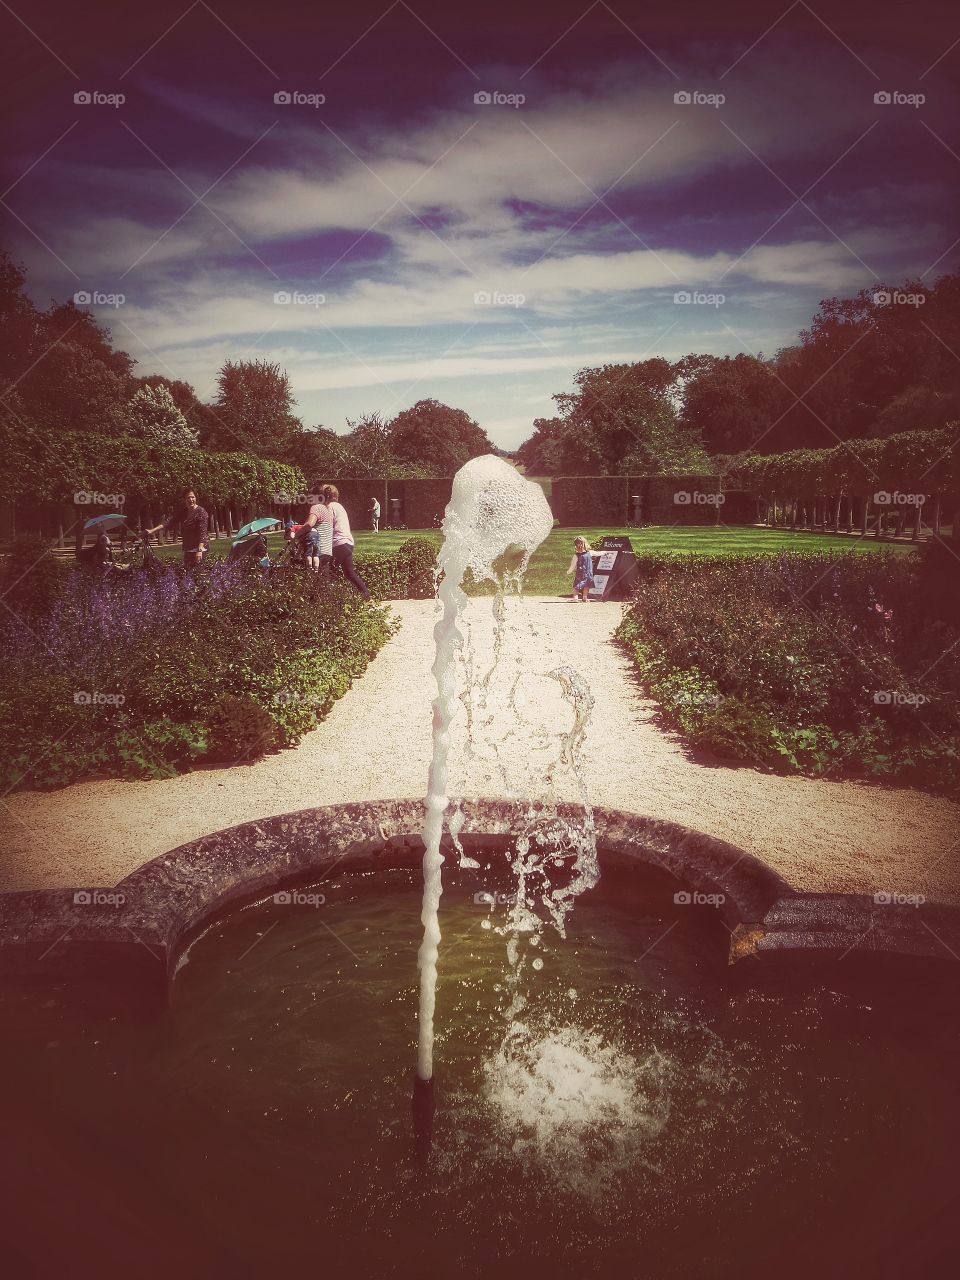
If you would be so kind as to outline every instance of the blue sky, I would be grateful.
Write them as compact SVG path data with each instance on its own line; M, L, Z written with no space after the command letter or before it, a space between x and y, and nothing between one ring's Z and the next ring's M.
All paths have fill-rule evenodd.
M17 119L8 136L4 242L29 269L31 293L40 304L82 292L124 296L123 304L91 307L146 372L187 379L207 398L223 359L264 357L288 370L303 421L340 429L363 412L393 413L428 395L467 410L505 447L518 445L583 365L698 352L775 352L808 323L820 297L955 269L960 138L956 132L960 21L946 5L889 6L778 4L686 5L662 13L639 5L490 6L468 15L437 4L359 3L305 11L291 4L159 4L134 15L121 3L94 3L79 14L41 2L0 8L0 25L15 53ZM125 101L74 102L76 93L124 96Z

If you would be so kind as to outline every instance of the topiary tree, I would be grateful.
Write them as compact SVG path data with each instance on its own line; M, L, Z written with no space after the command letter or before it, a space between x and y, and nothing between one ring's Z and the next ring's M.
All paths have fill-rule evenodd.
M141 385L131 399L128 409L128 418L131 434L144 439L152 445L186 448L195 448L199 442L197 432L189 426L184 415L177 406L168 387L162 383L157 385Z

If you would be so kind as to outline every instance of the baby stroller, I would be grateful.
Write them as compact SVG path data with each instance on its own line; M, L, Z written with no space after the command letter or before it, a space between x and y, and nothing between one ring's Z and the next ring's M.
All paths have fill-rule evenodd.
M227 558L227 564L232 565L241 565L248 568L258 567L269 568L271 563L267 543L263 534L259 532L244 538L236 540L233 544Z

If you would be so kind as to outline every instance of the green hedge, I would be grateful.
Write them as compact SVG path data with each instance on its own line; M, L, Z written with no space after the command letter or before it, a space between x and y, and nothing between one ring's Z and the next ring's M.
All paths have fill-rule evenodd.
M691 746L763 767L818 776L855 776L902 782L952 794L960 789L960 627L951 598L936 589L940 571L935 557L861 556L845 552L757 558L647 559L635 600L626 610L617 634L668 725L680 731Z
M375 599L383 600L412 598L416 599L431 598L436 593L436 572L438 549L433 541L421 537L413 537L401 545L397 551L391 554L358 553L355 557L355 564Z
M383 606L365 603L348 584L320 584L308 573L262 575L215 563L192 575L172 567L155 576L141 574L105 582L74 568L63 577L56 600L29 616L29 630L11 617L0 629L6 660L0 680L0 732L7 747L0 761L0 787L60 785L92 776L167 777L206 760L221 762L245 760L294 743L329 711L391 635L396 626Z
M928 494L957 488L960 481L960 423L953 423L937 430L903 432L883 438L855 439L821 450L800 449L773 455L759 455L738 460L734 470L738 482L766 497L776 496L783 499L814 496L824 493L870 494L880 490L897 490Z
M7 462L0 483L0 499L32 502L47 500L70 502L77 491L124 494L127 504L140 502L169 505L186 486L194 487L203 505L246 504L269 499L276 493L303 493L308 483L300 468L242 453L212 453L203 450L152 446L140 439L64 433L53 440L9 422L0 431L0 440Z

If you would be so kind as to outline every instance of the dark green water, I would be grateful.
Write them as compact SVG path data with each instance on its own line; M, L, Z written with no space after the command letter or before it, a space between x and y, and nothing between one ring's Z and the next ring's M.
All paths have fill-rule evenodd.
M725 928L713 912L674 905L641 881L608 878L576 904L565 942L550 932L524 946L522 1030L503 1049L508 982L504 938L483 925L506 917L474 901L475 882L444 893L436 1054L440 1100L430 1160L414 1159L409 1095L416 1049L416 950L420 940L418 876L400 871L317 885L323 904L269 902L237 912L193 943L178 974L170 1011L154 1021L101 1013L62 990L8 989L0 998L5 1033L2 1210L6 1276L142 1276L547 1277L742 1277L943 1275L955 1250L953 1216L960 1137L957 1025L922 1008L923 991L886 989L881 998L827 989L739 993L728 987Z

